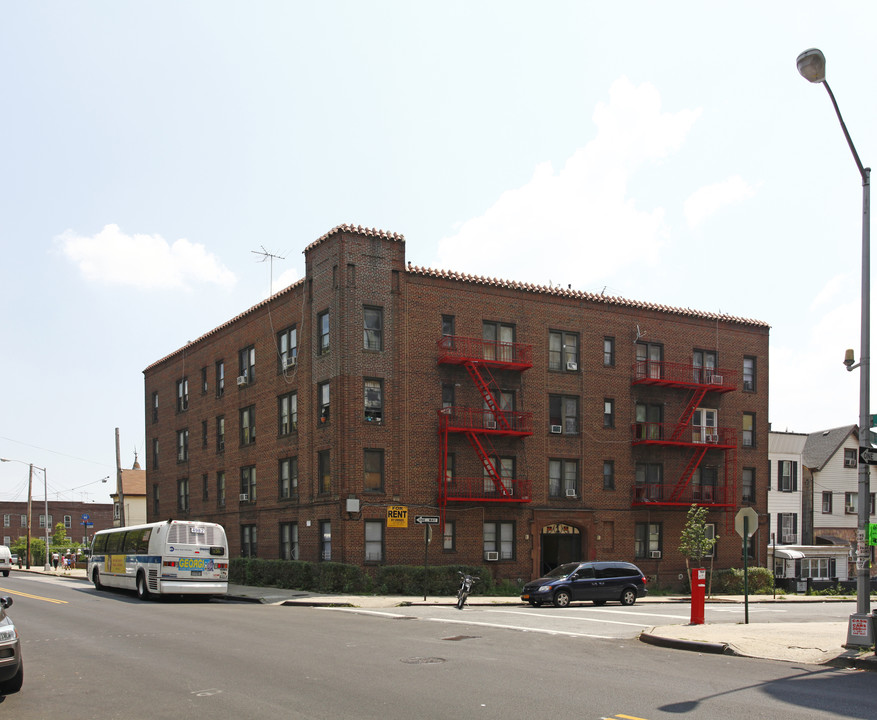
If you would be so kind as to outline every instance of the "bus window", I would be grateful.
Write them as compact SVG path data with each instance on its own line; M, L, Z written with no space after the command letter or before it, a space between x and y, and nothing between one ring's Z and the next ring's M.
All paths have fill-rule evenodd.
M97 535L94 539L92 551L94 553L105 553L107 537L106 533L101 535Z
M117 532L108 534L107 539L106 552L109 554L120 554L122 551L125 534L124 532Z

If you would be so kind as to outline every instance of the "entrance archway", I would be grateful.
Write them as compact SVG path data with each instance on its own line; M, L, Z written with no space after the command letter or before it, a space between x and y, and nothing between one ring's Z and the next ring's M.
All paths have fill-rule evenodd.
M580 561L586 558L584 538L583 533L576 527L563 523L553 523L542 527L540 534L540 574L543 575L559 565L568 562Z

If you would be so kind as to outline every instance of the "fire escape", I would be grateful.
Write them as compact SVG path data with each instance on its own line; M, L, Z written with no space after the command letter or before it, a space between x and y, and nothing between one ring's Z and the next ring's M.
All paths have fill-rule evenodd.
M632 445L677 448L683 453L683 463L679 476L672 482L653 482L647 477L643 483L640 477L633 487L632 506L689 506L693 504L723 510L727 513L726 520L733 527L734 511L737 505L737 432L735 428L716 426L717 412L713 418L703 417L714 411L702 409L705 397L724 394L736 390L736 372L731 370L648 360L638 360L633 367L632 385L661 387L688 393L683 408L675 423L653 422L637 422L632 425ZM702 463L709 452L715 458L719 452L724 471L722 477L709 477ZM703 467L698 482L694 482L697 469Z
M454 336L444 336L438 342L438 365L463 366L483 399L484 408L445 407L438 411L439 422L438 431L440 444L439 497L442 519L448 502L503 502L526 503L531 502L531 480L519 477L510 477L494 462L498 455L493 446L492 438L519 438L533 435L532 414L501 408L499 386L491 371L505 371L520 372L532 367L532 346L518 343L498 342ZM484 471L481 477L448 476L448 439L451 434L463 434L479 459Z

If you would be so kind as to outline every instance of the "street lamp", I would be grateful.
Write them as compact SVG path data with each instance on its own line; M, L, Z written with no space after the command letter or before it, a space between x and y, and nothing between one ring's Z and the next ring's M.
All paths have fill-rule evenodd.
M29 569L30 558L31 516L31 481L33 469L37 469L42 471L44 475L44 500L45 508L44 512L45 522L45 562L44 571L50 571L49 554L49 524L48 505L47 482L47 470L30 463L18 460L6 458L0 458L1 462L17 462L29 466L28 508L27 525L27 561Z
M858 466L858 523L856 541L857 593L857 612L850 617L847 639L847 646L873 646L873 620L869 613L870 585L869 559L867 542L870 508L870 456L862 456L871 450L869 405L870 385L870 168L864 167L848 132L833 94L825 78L825 57L820 50L814 48L805 51L797 57L798 72L810 82L824 85L830 98L862 179L863 188L861 286L861 341L860 362L853 365L852 351L848 350L844 362L849 371L859 366L860 373L859 443L860 455Z

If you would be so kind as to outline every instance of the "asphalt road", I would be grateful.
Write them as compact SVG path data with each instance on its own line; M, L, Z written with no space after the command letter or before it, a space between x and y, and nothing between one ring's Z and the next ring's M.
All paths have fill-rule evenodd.
M569 622L550 609L508 608L514 615L473 608L405 608L386 613L222 602L139 602L130 594L96 591L84 582L34 576L0 578L0 593L15 597L11 613L23 636L26 672L23 691L0 699L0 715L18 720L205 717L214 718L487 718L562 717L655 720L663 718L750 720L757 718L872 718L875 676L870 673L662 649L635 641L635 622L647 619L606 612L617 608L573 607L560 612L577 618ZM623 611L672 612L672 606L638 606Z

